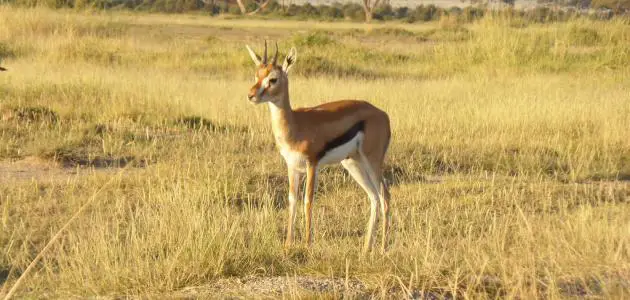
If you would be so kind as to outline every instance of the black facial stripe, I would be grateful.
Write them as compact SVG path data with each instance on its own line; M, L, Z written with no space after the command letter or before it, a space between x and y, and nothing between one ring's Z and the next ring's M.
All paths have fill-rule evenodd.
M325 156L327 152L348 142L354 138L359 132L363 132L365 125L365 121L361 120L354 125L341 135L330 141L326 143L324 147L317 155L317 159L319 160Z

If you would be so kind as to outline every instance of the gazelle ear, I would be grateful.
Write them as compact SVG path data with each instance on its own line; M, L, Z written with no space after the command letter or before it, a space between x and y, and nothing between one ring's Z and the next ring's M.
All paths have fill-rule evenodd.
M294 47L292 47L289 53L286 57L283 64L282 68L285 73L288 73L289 69L292 67L295 62L297 57L296 48Z
M261 64L260 61L260 56L258 56L247 44L246 47L248 51L251 58L256 65L257 66L259 66Z

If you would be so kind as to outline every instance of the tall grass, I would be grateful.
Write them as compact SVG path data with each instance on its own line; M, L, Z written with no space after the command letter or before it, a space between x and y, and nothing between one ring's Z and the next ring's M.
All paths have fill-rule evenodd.
M37 9L30 10L0 7L0 42L8 71L0 78L3 117L0 122L0 157L5 161L35 156L59 162L79 175L36 181L0 178L1 227L0 234L0 271L13 273L4 284L10 286L57 229L108 180L114 179L53 247L18 291L20 297L162 296L232 278L305 275L317 278L354 278L366 285L365 294L377 297L400 297L404 291L423 291L437 295L476 298L554 298L595 296L618 299L627 296L630 265L630 186L630 124L628 54L630 27L621 21L601 22L578 20L563 24L510 26L510 20L486 19L466 27L444 23L366 29L358 24L338 24L325 32L308 22L279 22L276 30L263 23L138 14L83 13ZM363 98L386 110L392 119L393 137L386 168L393 195L393 234L388 254L363 257L358 254L368 210L366 196L338 166L322 172L315 211L315 246L283 250L287 182L284 163L273 146L266 107L248 105L243 97L251 82L252 66L242 44L260 45L262 38L278 38L282 50L298 44L298 60L290 79L293 106L307 106L338 98ZM131 163L121 175L101 169L102 165L117 166ZM285 291L288 297L306 296L304 292ZM32 172L47 172L36 166Z

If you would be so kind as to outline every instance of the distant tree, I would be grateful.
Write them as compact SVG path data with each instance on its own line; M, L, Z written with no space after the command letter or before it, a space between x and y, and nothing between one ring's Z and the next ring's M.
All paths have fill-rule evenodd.
M407 7L398 7L395 12L395 17L398 19L402 19L407 18L409 12L409 8Z
M630 0L592 0L591 5L591 6L595 8L610 9L616 14L621 13L625 13L630 12Z
M378 6L381 1L382 0L363 0L363 7L365 15L365 21L366 23L370 23L372 19L374 9Z
M263 10L268 6L271 1L272 0L255 0L254 2L257 6L257 8L246 14L249 15L253 15ZM238 0L239 2L243 0Z
M244 0L235 0L236 4L237 4L242 15L253 15L259 12L267 7L271 1L272 0L254 0L253 3L255 7L252 11L248 12L247 13L247 8L243 1ZM212 0L201 0L204 4L213 5L214 5L214 1Z
M591 6L591 0L537 0L537 4L542 4L560 6L573 6L581 8L586 8Z
M577 0L576 3L579 8L587 8L591 6L591 0Z

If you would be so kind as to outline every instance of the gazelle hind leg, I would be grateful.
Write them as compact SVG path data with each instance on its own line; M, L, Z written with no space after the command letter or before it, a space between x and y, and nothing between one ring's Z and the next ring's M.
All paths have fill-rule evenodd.
M312 244L313 240L312 212L312 206L314 202L316 186L317 186L317 164L313 165L309 165L307 168L306 177L306 183L304 195L304 203L305 225L305 241L308 247Z
M368 221L363 250L364 253L371 249L373 245L374 237L376 226L378 210L378 191L376 187L370 179L369 170L363 164L360 159L349 158L340 162L343 166L350 174L353 178L365 191L368 195L370 202L370 216Z
M387 247L388 236L390 221L390 206L389 208L390 195L387 184L382 178L380 185L379 200L380 198L382 221L382 249L383 253Z
M380 159L373 159L371 162L361 149L358 152L361 163L365 168L370 180L375 188L378 192L378 199L380 203L382 224L382 250L385 251L387 241L389 226L389 204L390 194L387 186L383 178L380 162Z

